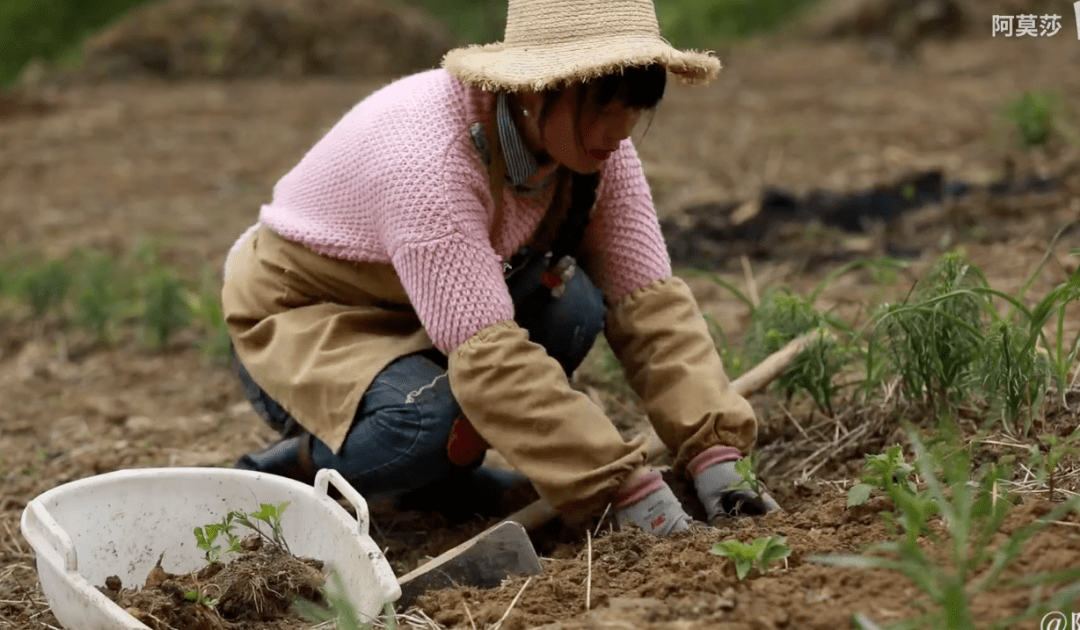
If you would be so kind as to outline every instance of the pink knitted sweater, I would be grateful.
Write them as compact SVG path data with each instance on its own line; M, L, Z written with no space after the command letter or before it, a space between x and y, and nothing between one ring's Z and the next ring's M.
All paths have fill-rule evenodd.
M543 217L554 193L550 190L533 197L517 197L507 186L500 232L491 235L494 207L485 168L468 133L471 123L494 116L494 95L465 85L440 68L405 77L368 96L343 117L274 187L273 200L261 208L260 222L287 239L301 243L319 254L354 261L392 263L421 321L436 347L447 353L489 325L514 318L514 308L503 277L502 262L527 241ZM586 270L611 303L672 273L642 167L631 142L627 139L602 167L596 205L583 244L593 264Z

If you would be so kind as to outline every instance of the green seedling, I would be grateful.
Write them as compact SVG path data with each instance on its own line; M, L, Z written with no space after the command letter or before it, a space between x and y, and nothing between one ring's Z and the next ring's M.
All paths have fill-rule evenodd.
M21 292L30 305L33 316L39 318L60 307L66 297L73 282L72 274L62 260L51 260L40 266L30 268L23 273L20 284Z
M752 315L746 339L746 354L752 363L758 363L800 335L816 330L817 334L790 366L776 381L776 386L789 397L800 391L805 391L823 412L832 415L833 379L848 362L849 356L826 329L830 321L825 314L818 311L808 299L781 289L766 293Z
M182 282L168 270L163 268L156 268L147 276L143 294L144 306L142 317L143 325L154 345L158 348L163 348L175 333L186 326L191 321L191 312Z
M1003 318L992 323L984 339L984 345L979 364L982 390L994 406L1006 432L1023 436L1030 432L1036 412L1040 407L1050 385L1052 371L1048 356L1037 349L1034 342L1038 339L1038 331L1030 331L1013 321Z
M206 559L209 563L218 562L227 553L235 553L240 551L240 537L233 533L233 524L238 524L253 530L261 539L289 554L289 548L282 534L281 517L290 502L284 502L279 504L260 504L260 510L247 513L236 510L229 511L220 522L193 528L197 547L204 551ZM226 543L225 547L215 544L219 537L224 537ZM269 527L270 533L264 532L260 526L259 521Z
M118 315L119 303L113 283L116 272L113 260L107 256L98 256L88 262L78 284L75 299L75 323L88 331L99 341L107 341L110 331L110 326Z
M880 347L884 349L891 368L899 377L903 392L909 400L918 402L939 413L964 399L968 385L974 380L973 364L984 344L981 326L982 317L988 306L986 299L972 289L977 286L986 286L985 277L958 254L949 254L941 258L915 288L907 302L883 306L875 315L873 320Z
M1045 145L1050 139L1055 129L1056 119L1061 113L1061 99L1057 94L1046 92L1025 92L1007 104L1003 110L1003 114L1014 124L1024 146L1030 148Z
M756 473L759 457L756 453L749 456L741 458L735 462L734 466L736 473L740 475L741 481L735 486L750 490L756 494L760 494L761 490L761 484Z
M220 603L219 599L210 598L204 595L198 590L193 589L184 593L183 598L187 601L196 602L210 608L215 608Z
M1059 465L1065 457L1080 454L1080 450L1075 444L1080 435L1080 429L1078 429L1065 438L1052 434L1036 436L1036 443L1029 446L1030 463L1038 482L1047 485L1047 499L1053 502L1055 495L1057 474Z
M1027 323L1027 329L1022 348L1025 352L1038 352L1044 356L1050 368L1061 403L1065 405L1065 394L1071 386L1069 376L1075 367L1080 353L1080 331L1069 342L1064 331L1069 307L1080 299L1080 270L1074 271L1068 279L1053 289L1030 309L1023 304L1024 297L1050 258L1054 244L1065 232L1076 225L1075 221L1061 228L1055 236L1046 255L1015 297L990 289L983 289L989 297L1002 299L1008 303L1011 309L1005 318L1022 316ZM1055 337L1048 338L1044 329L1053 322ZM1036 344L1041 341L1046 352L1036 350Z
M235 512L230 512L223 518L221 522L194 528L197 547L203 550L208 563L217 563L225 553L235 553L240 550L239 539L232 531L232 524L235 518ZM227 542L225 547L214 544L222 534Z
M1080 570L1074 569L1051 573L1028 574L1016 579L1003 577L1006 571L1023 553L1028 542L1048 525L1080 507L1075 499L1057 506L1043 517L1017 530L1003 541L994 543L1014 503L1003 482L1010 477L1004 465L996 464L973 471L970 455L952 439L928 449L914 432L909 430L909 437L916 451L916 470L927 486L924 495L931 501L940 517L945 534L940 535L926 526L926 516L911 500L901 484L892 484L890 492L901 513L902 532L895 539L869 546L861 555L815 556L813 561L836 566L893 570L904 576L929 599L932 605L916 618L890 627L897 628L931 628L935 630L1002 630L1015 627L1050 610L1062 610L1080 595ZM973 598L979 594L1018 587L1050 588L1055 594L1045 599L1038 599L1039 590L1033 590L1037 597L1027 609L1009 617L977 625L971 606ZM921 543L925 540L945 551L947 558L939 564Z
M875 489L890 495L895 492L905 492L911 495L917 495L917 489L913 478L914 467L906 462L900 445L893 445L885 453L866 456L865 473L860 477L860 482L848 490L847 506L852 507L864 504Z
M710 550L711 554L732 559L735 564L737 577L740 581L745 578L753 568L757 568L760 573L767 574L769 565L787 558L793 550L786 545L786 537L778 536L771 537L761 537L748 544L733 540L716 542Z
M833 404L836 388L835 379L851 362L854 355L853 348L840 343L835 336L823 327L819 327L792 364L780 379L781 386L790 391L803 390L811 397L818 409L831 417L835 415Z
M753 311L745 342L746 351L751 361L756 364L800 335L818 328L824 324L824 317L807 298L795 294L784 288L765 291L760 303Z
M282 533L280 517L291 502L285 502L278 504L260 504L260 510L248 513L236 511L231 513L235 518L236 522L255 531L263 540L275 546L285 552L290 552ZM270 528L270 534L263 531L257 522L261 522Z

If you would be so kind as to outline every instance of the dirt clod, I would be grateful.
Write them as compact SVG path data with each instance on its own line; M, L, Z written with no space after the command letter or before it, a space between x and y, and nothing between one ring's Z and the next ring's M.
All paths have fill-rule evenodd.
M309 624L291 610L294 599L301 598L320 604L323 600L320 588L326 583L321 561L293 556L273 546L259 546L251 551L243 551L227 562L213 562L195 572L177 575L166 572L160 563L149 571L144 586L136 590L122 588L118 576L109 576L102 590L134 617L154 630L181 628L196 630L283 630L309 628Z

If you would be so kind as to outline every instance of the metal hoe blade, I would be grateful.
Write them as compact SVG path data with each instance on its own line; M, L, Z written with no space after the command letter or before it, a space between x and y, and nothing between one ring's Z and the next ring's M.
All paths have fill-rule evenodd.
M498 586L507 577L525 575L537 575L543 572L539 559L524 527L516 522L504 521L428 562L399 579L402 594L396 604L403 609L411 606L420 595L427 591L464 585L486 588Z

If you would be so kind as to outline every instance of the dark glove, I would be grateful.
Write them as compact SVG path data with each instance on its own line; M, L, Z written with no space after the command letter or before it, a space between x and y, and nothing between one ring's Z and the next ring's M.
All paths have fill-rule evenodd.
M710 522L722 516L759 516L781 508L760 484L757 493L736 469L735 465L742 457L740 452L735 448L726 446L716 446L704 451L692 460L688 466L699 498L704 506Z

